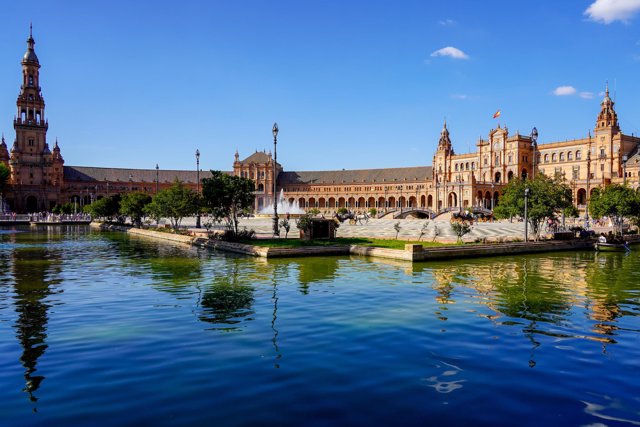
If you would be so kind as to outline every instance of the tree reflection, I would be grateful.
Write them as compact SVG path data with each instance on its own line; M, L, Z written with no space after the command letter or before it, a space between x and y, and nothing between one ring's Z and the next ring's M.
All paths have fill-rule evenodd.
M330 282L335 279L337 270L339 265L339 261L337 257L331 256L326 257L311 257L305 258L303 262L296 263L298 270L299 291L304 294L309 294L309 284L325 281Z
M234 326L245 320L251 320L250 316L254 314L253 306L254 300L254 288L248 285L239 283L238 264L239 260L229 260L230 269L215 277L213 283L205 288L199 304L201 308L198 318L202 321L222 326L215 328L228 331L239 329Z

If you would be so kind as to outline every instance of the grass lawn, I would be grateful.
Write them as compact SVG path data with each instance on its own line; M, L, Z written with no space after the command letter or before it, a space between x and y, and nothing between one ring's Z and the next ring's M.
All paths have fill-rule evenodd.
M396 240L389 240L365 238L337 238L333 241L325 240L318 240L306 241L299 239L287 239L282 238L278 239L257 239L241 241L243 243L263 247L288 248L293 248L309 246L322 246L345 245L359 245L404 250L404 244L421 244L425 247L451 246L451 244L447 244L435 242L423 242Z

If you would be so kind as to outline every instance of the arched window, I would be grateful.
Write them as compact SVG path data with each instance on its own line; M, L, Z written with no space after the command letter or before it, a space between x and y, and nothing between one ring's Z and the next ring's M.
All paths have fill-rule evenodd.
M259 185L258 183L258 190L259 192L263 192L264 190L264 186L261 182Z
M576 152L576 160L581 160L581 151L579 150L577 151Z
M567 154L567 159L568 161L572 161L573 159L573 152L569 151Z
M557 160L557 154L555 153L553 153L551 158L552 162L556 162Z
M32 87L34 83L33 75L29 75L28 78L28 86Z
M465 165L465 169L468 170L469 170L469 165L468 161Z
M459 169L459 165L457 164L455 164L455 171L458 171Z
M509 154L508 159L508 163L511 164L513 163L513 158L512 154Z
M475 162L472 162L471 165L472 170L475 170Z
M565 160L565 155L562 151L559 156L559 159L561 162Z

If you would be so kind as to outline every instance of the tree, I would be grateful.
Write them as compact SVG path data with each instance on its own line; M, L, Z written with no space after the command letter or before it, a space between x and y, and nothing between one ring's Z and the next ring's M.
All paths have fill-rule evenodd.
M150 203L146 205L145 210L146 214L157 220L168 217L174 230L178 229L184 217L194 214L198 207L198 195L192 190L185 187L182 182L176 179L171 187L160 191L155 195Z
M152 197L142 192L134 192L123 195L120 204L120 212L122 215L130 217L132 224L138 227L142 226L142 221L146 214L145 207L152 201Z
M530 188L528 200L528 221L536 240L540 239L539 235L545 220L556 217L557 212L571 205L571 191L569 187L560 177L550 178L543 174L537 174L534 179L514 179L507 184L498 205L494 210L494 215L497 219L518 216L524 218L524 208L525 202L524 198L525 188Z
M451 224L451 228L456 235L457 237L457 241L458 243L462 243L462 239L464 235L468 234L471 230L472 228L468 222L464 221L452 221Z
M592 193L589 204L589 212L592 217L599 218L607 215L621 234L622 231L622 225L624 218L628 218L637 223L640 218L640 198L638 192L626 186L617 184L613 184L603 188L596 188Z
M280 227L285 229L285 240L288 236L288 232L290 231L290 224L289 220L285 218L280 221Z
M10 175L10 171L8 167L3 163L0 163L0 198L3 194L4 188L7 183L8 183Z
M401 230L402 227L401 226L400 221L399 221L395 223L393 227L396 232L396 233L395 239L397 240L398 239L398 235Z
M202 201L204 206L209 209L214 218L219 219L225 219L229 228L233 230L237 235L239 221L238 217L241 212L250 208L254 205L255 197L254 193L255 189L255 185L253 181L247 178L229 175L225 172L211 170L211 178L204 178L202 181Z
M120 223L124 219L119 217L120 205L121 198L120 193L112 196L99 199L84 207L84 212L89 213L94 218L99 218L108 220L112 220L114 219ZM60 206L60 213L71 213L73 210L73 206L69 203Z
M423 225L420 230L420 231L418 240L419 242L426 233L430 222L428 219Z

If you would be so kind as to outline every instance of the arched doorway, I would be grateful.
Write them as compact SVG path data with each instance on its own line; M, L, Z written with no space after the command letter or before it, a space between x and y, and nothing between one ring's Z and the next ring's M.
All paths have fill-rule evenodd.
M509 183L513 178L514 176L513 171L509 171L508 174L507 179Z
M586 190L582 188L580 188L577 193L577 204L580 205L586 205Z
M521 177L523 180L527 179L528 175L528 173L527 169L522 169L521 173Z
M496 172L494 178L496 179L494 180L496 183L500 183L501 181L501 174L500 172Z
M484 202L485 202L484 206L486 209L490 209L491 207L491 194L488 190L485 194Z
M28 213L34 213L38 211L38 202L36 197L32 195L31 195L26 198L26 209Z
M448 206L446 206L450 208L458 206L457 205L457 197L456 193L453 192L449 194L448 199Z
M499 201L499 192L497 191L495 192L494 193L494 207L498 205Z

